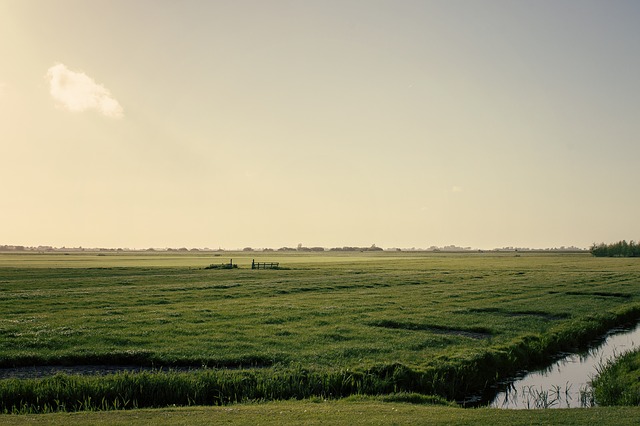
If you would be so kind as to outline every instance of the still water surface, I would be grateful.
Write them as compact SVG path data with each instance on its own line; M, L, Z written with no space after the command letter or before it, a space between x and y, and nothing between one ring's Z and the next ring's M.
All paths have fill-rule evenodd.
M575 354L570 354L558 360L551 366L543 370L531 372L511 383L506 390L497 394L490 406L496 408L517 409L540 408L576 408L594 405L589 390L589 382L597 373L597 367L622 354L640 347L640 323L633 328L624 330L615 329L610 332L603 341L585 353Z

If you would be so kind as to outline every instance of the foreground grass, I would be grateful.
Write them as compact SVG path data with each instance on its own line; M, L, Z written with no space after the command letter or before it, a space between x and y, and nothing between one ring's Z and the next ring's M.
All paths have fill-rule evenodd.
M125 411L62 413L35 415L0 415L0 425L127 425L136 424L173 425L244 424L261 425L318 425L322 424L343 425L492 425L500 424L519 425L624 425L637 424L640 417L640 408L628 407L604 407L583 409L527 410L470 409L399 403L388 403L372 399L359 401L332 401L326 402L292 401L261 404L246 404L223 407L199 407L131 410Z
M411 253L315 254L234 254L219 258L204 255L130 254L99 256L95 254L0 254L0 367L71 364L119 364L211 367L205 373L123 374L108 378L98 377L0 381L2 410L32 406L101 408L101 404L151 406L178 404L224 404L244 401L374 394L407 391L455 398L478 391L492 381L546 359L550 354L580 345L615 325L640 317L640 263L635 259L596 259L589 255L483 254L448 255ZM277 261L290 270L247 270L253 256L258 261ZM229 256L242 267L236 270L203 270L206 265L223 261Z
M640 350L636 349L604 365L592 383L596 400L600 405L607 406L619 405L634 406L640 406Z

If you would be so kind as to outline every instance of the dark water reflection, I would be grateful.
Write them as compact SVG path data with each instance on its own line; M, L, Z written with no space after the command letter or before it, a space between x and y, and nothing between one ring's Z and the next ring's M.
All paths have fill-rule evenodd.
M612 359L640 346L640 323L632 329L621 330L617 329L611 331L602 342L585 353L575 354L569 354L543 370L531 372L509 384L505 390L497 394L489 406L496 408L515 409L542 408L571 408L588 407L594 405L589 381L597 374L597 367Z
M41 378L55 375L59 373L71 375L102 375L113 374L123 372L134 372L151 371L155 372L162 371L189 371L194 368L182 367L143 367L131 365L80 365L78 366L40 366L26 367L0 368L0 379L16 378L21 379Z

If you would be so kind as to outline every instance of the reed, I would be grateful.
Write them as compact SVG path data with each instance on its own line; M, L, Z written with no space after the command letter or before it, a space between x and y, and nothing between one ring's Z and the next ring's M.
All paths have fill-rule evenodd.
M628 406L636 406L640 405L640 349L636 349L600 365L596 377L592 380L593 398L598 405L607 406L619 405Z

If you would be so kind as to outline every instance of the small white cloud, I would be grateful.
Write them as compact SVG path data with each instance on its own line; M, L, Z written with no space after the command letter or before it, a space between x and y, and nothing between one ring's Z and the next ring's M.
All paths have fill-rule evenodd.
M123 118L123 109L118 102L104 86L96 83L93 79L82 72L77 72L69 70L64 64L59 63L48 69L46 76L50 84L50 93L59 106L73 112L80 112L91 109L95 109L105 116L113 118Z
M459 186L453 186L452 188L452 192L455 193L459 193L463 191L463 188Z

